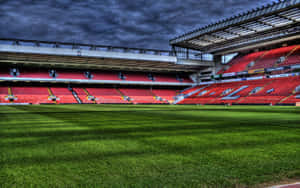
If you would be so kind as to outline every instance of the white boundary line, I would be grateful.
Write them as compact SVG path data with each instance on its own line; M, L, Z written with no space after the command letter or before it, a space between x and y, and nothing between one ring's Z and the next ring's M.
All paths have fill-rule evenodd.
M284 187L288 188L289 186L293 186L298 185L300 188L300 182L296 182L298 183L288 184L284 185L272 186L268 188L286 188Z

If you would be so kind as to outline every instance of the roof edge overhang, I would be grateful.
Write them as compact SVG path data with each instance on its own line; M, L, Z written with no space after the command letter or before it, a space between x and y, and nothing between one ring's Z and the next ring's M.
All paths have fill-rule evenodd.
M193 31L180 36L176 38L170 40L170 45L175 46L193 49L202 51L205 46L194 44L188 41L196 40L207 35L214 34L218 32L222 32L233 27L242 27L241 25L256 21L257 21L261 18L271 16L275 14L277 15L285 11L289 11L295 8L300 7L300 0L284 0L265 6L256 9L230 18L207 26ZM213 42L212 45L217 44L219 42ZM219 38L221 37L213 35L213 37ZM293 24L299 22L294 20ZM251 32L259 32L254 30ZM225 42L230 41L226 39ZM204 40L204 42L210 42L205 40ZM272 30L275 27L271 27ZM242 36L248 36L246 34ZM268 29L264 30L267 31Z

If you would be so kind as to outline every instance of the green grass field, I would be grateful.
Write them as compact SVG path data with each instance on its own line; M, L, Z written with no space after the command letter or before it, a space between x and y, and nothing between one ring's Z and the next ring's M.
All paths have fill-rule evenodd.
M293 107L245 106L235 106L231 107L219 106L160 106L100 105L59 105L55 106L0 106L0 187L129 187L233 187L256 186L266 182L277 182L283 179L300 177L300 108Z

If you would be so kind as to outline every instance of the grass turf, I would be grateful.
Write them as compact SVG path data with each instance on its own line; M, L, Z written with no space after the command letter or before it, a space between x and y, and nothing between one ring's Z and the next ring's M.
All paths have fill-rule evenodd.
M75 186L88 187L199 187L208 186L216 187L253 186L264 182L275 181L292 177L300 177L300 109L295 107L279 107L235 106L231 107L217 106L160 106L98 105L59 105L55 106L0 106L0 187L71 187Z

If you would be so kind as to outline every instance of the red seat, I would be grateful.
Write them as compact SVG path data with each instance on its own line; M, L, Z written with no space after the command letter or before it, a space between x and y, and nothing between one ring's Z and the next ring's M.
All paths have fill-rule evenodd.
M256 52L243 56L239 56L235 58L230 62L229 62L228 66L230 66L231 67L222 73L224 73L241 72L246 70L248 65L252 62L258 59L264 52Z
M70 103L73 104L77 103L77 102L71 91L68 90L68 88L61 88L55 87L51 87L51 92L52 90L53 95L57 97L56 103L59 104L63 103L66 104Z
M57 77L55 78L60 79L87 79L84 75L84 73L82 72L77 71L73 72L75 71L70 72L64 71L57 71Z
M119 78L117 73L115 72L92 72L93 78L93 80L116 80L120 81L121 79Z
M7 99L6 101L5 98L8 94L8 87L0 87L0 103L8 103Z
M177 95L178 91L177 90L165 89L154 89L152 90L153 94L155 94L157 96L162 98L162 99L166 100L170 103L172 103L175 99L173 98Z
M120 89L121 92L125 94L123 95L130 97L132 99L133 103L148 104L157 104L164 103L158 100L154 98L156 97L151 92L151 91L147 89Z
M80 99L82 103L91 104L95 102L88 99L88 94L85 92L83 88L73 88L73 89L76 93Z
M276 65L276 63L279 59L281 57L285 57L296 47L294 46L287 46L289 47L284 47L276 49L271 50L266 53L262 58L257 61L256 61L254 66L249 69L251 70L265 68L270 68L279 65Z
M295 77L290 77L267 79L226 83L213 84L180 102L180 104L233 104L231 103L240 104L281 104L281 100L284 103L294 103L299 101L299 99L296 99L293 93L295 91L296 87L300 85L300 76L293 76ZM235 99L227 100L223 98L243 86L248 86L233 96L239 96ZM252 93L253 89L257 89L257 93ZM228 91L228 93L224 94L225 91ZM196 87L196 88L200 88L200 86ZM195 90L195 88L191 89Z
M38 104L47 103L51 103L53 102L48 99L49 95L48 88L44 87L11 87L12 94L17 98L14 101L14 103L23 103Z
M126 100L124 100L120 93L115 89L113 88L86 88L89 93L93 96L96 97L96 102L99 104L104 104L102 103L111 104L117 103L115 104L130 103Z

